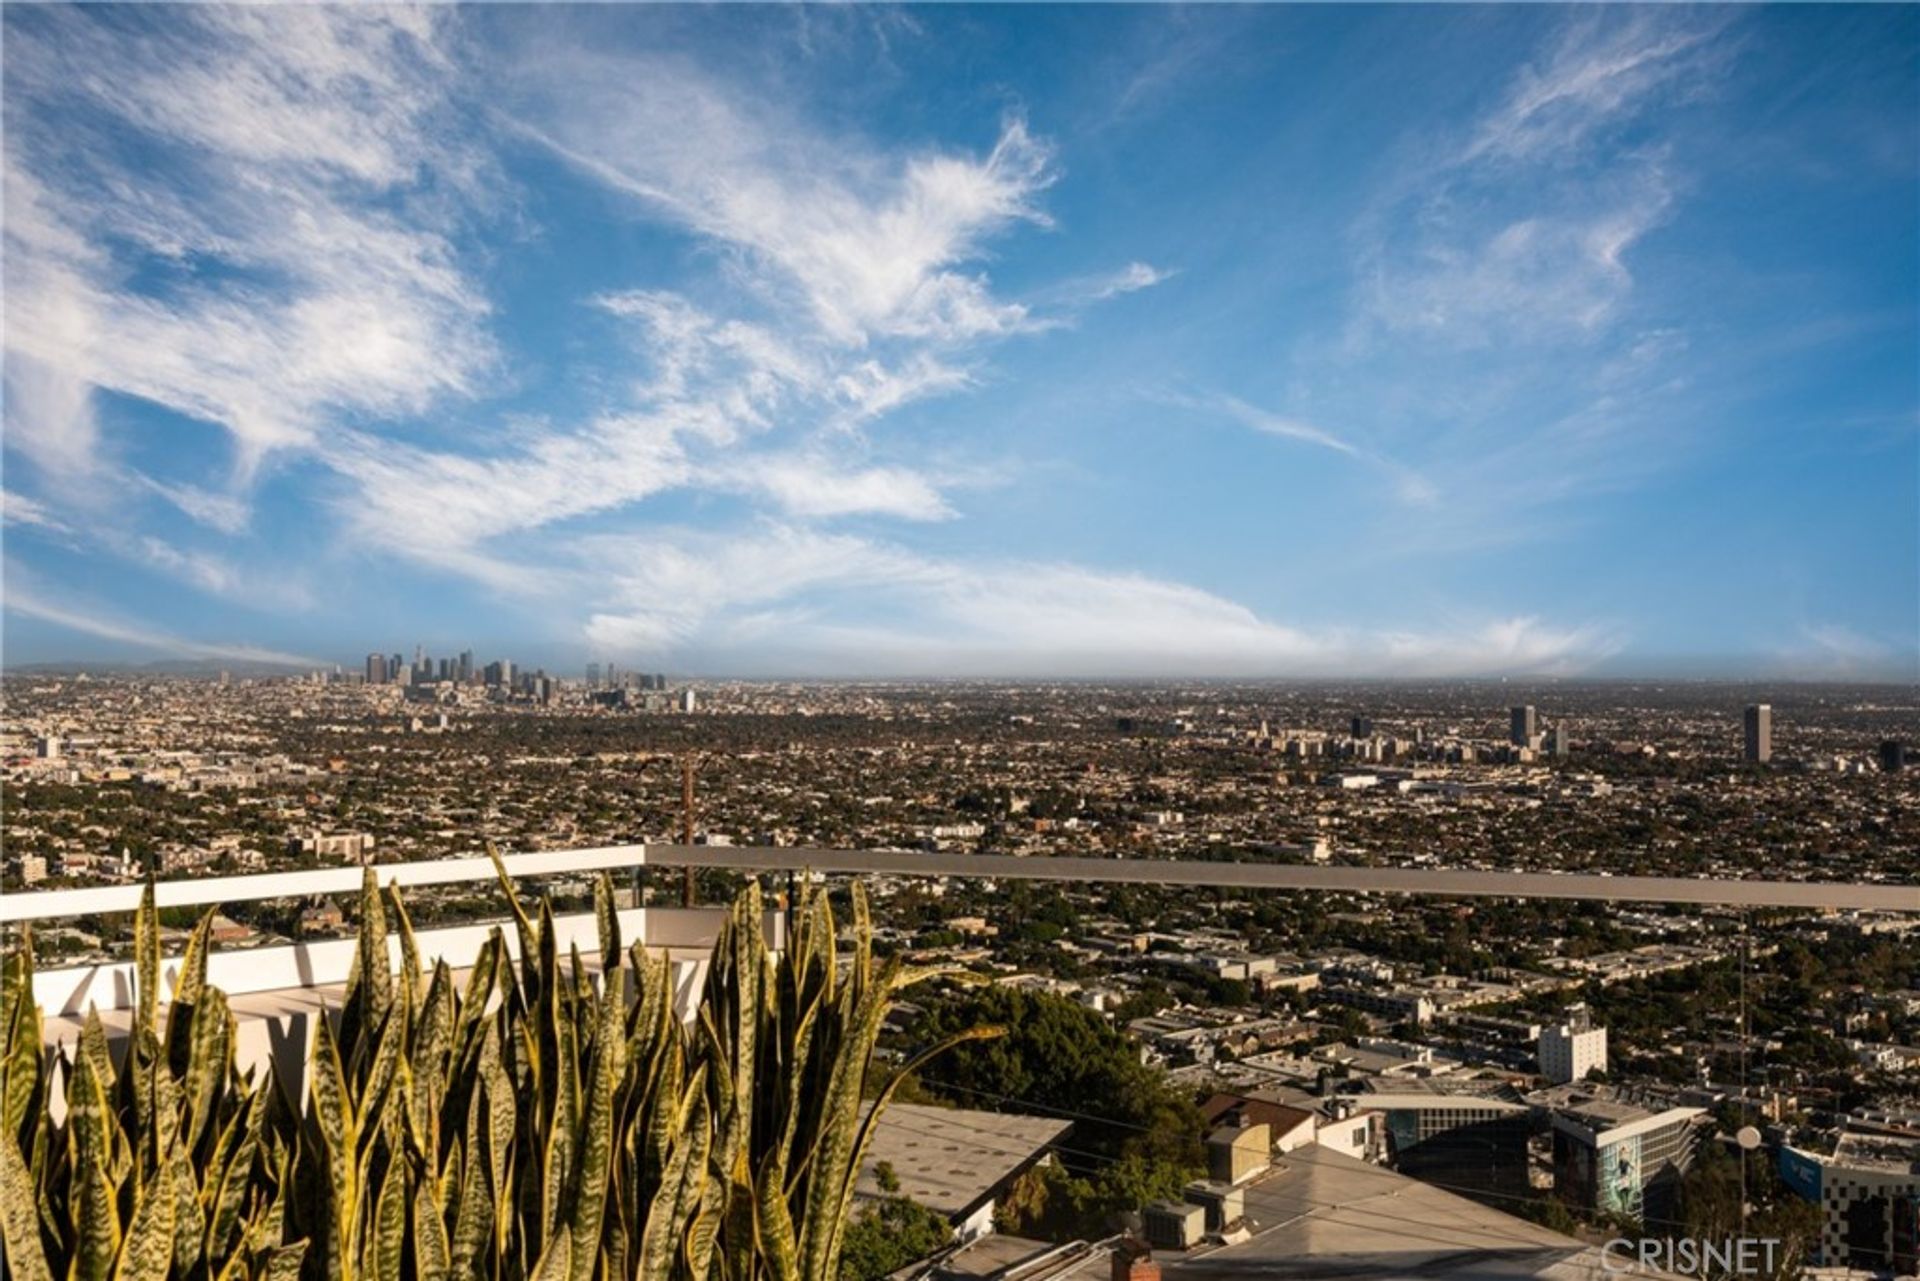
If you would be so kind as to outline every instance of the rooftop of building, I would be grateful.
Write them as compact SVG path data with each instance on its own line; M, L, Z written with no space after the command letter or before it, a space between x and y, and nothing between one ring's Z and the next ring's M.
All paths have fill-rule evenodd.
M1835 1164L1857 1169L1894 1173L1920 1174L1920 1139L1898 1136L1848 1132L1839 1136L1831 1158Z
M1290 1281L1313 1278L1448 1278L1452 1281L1603 1281L1618 1274L1619 1261L1609 1270L1599 1248L1388 1170L1320 1148L1308 1148L1285 1159L1273 1173L1245 1188L1245 1211L1251 1235L1235 1244L1180 1253L1157 1250L1152 1257L1168 1281ZM956 1250L930 1273L943 1281L1109 1281L1114 1242L1082 1243L1060 1248L1017 1237L990 1236ZM1634 1275L1672 1281L1668 1274L1636 1267Z
M899 1181L899 1193L951 1219L972 1212L1006 1182L1035 1161L1071 1127L1071 1122L1050 1118L894 1102L882 1114L856 1186L856 1195L874 1200L884 1195L876 1171L882 1163L889 1165Z

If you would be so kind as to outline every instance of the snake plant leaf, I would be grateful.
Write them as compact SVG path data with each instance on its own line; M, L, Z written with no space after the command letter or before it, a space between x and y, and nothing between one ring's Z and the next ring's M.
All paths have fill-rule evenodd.
M120 1247L120 1221L115 1199L117 1182L113 1176L113 1134L118 1122L110 1115L105 1091L91 1054L79 1052L66 1093L68 1150L72 1163L72 1195L76 1200L71 1215L77 1229L73 1264L68 1274L72 1281L105 1281Z
M422 1280L446 1278L451 1270L452 1255L438 1179L429 1174L423 1175L412 1204L413 1233L415 1272Z
M188 944L179 968L173 979L172 1001L190 1006L198 1001L207 981L207 970L210 951L210 934L216 911L209 907L199 919L189 937Z
M603 973L608 975L620 966L622 955L620 925L615 900L615 891L610 874L603 870L595 884L594 899L597 935L602 957Z
M523 962L534 956L538 949L538 941L531 921L521 904L511 878L505 868L503 860L495 844L490 839L486 844L486 850L495 870L497 879L508 902L516 925Z
M345 1072L327 1020L323 1016L317 1026L311 1068L311 1114L326 1146L322 1158L329 1197L324 1217L329 1233L323 1252L329 1276L340 1281L350 1281L354 1274L354 1245L357 1235L360 1200L356 1151L359 1125L348 1092Z
M571 1238L566 1229L559 1231L542 1254L531 1276L531 1281L565 1281L570 1274L573 1252Z
M172 1173L175 1204L173 1239L173 1269L176 1276L193 1276L200 1261L205 1232L205 1217L202 1211L197 1180L187 1150L176 1142L167 1164Z
M772 1281L798 1281L801 1274L800 1245L790 1206L777 1171L770 1167L763 1169L756 1185L756 1225L761 1257L771 1275Z
M68 1274L69 1281L107 1281L122 1243L121 1228L114 1186L104 1166L89 1164L76 1175L71 1194L74 1199L69 1208L77 1232L73 1258Z
M7 1033L9 1044L0 1072L4 1072L4 1088L0 1092L0 1131L10 1140L25 1140L29 1130L29 1119L40 1116L46 1083L43 1079L43 1033L40 1012L31 995L32 958L25 951L22 971L25 993L15 1004Z
M590 1281L600 1242L613 1156L613 1117L617 1105L616 1091L624 1073L624 1041L620 1033L625 1007L624 973L616 968L609 971L599 1003L600 1029L595 1039L595 1055L588 1090L572 1198L573 1211L567 1227L575 1248L571 1281Z
M156 1035L161 972L159 932L153 879L149 875L143 891L135 922L136 1000L135 1027Z
M385 907L372 866L363 869L359 928L354 967L350 970L341 1008L338 1038L342 1054L351 1062L362 1055L362 1040L383 1021L392 995L391 963L387 941Z
M477 1262L482 1255L493 1228L493 1207L482 1164L477 1158L464 1161L461 1184L451 1243L451 1275L457 1279L474 1276Z
M202 985L194 1005L188 1008L177 1000L169 1013L190 1008L189 1027L184 1089L187 1110L182 1142L188 1152L198 1151L202 1134L211 1121L217 1097L232 1070L234 1024L225 994L218 989Z
M260 1275L262 1281L298 1281L309 1242L302 1240L272 1250Z
M174 1257L174 1232L177 1195L173 1179L167 1175L171 1163L160 1166L160 1173L148 1179L136 1195L133 1212L114 1274L114 1281L167 1281Z
M407 1211L404 1165L396 1160L389 1165L382 1180L370 1233L362 1259L362 1275L369 1281L401 1281L401 1264L406 1235Z
M0 957L0 1056L10 1048L14 1020L23 1002L31 1000L31 924L22 929L23 946Z
M401 976L403 987L410 990L417 998L424 975L417 941L397 882L387 890L387 901L392 911L400 942L402 959Z
M705 1087L705 1065L694 1070L677 1108L661 1108L674 1116L672 1128L676 1138L664 1167L656 1193L651 1202L641 1246L639 1276L646 1278L667 1278L683 1247L690 1224L700 1205L706 1179L711 1138Z
M52 1281L40 1234L35 1194L29 1169L13 1134L0 1135L0 1242L10 1269L23 1281Z
M264 1085L252 1091L244 1111L235 1113L216 1148L217 1158L215 1179L202 1193L208 1212L208 1225L204 1253L210 1261L225 1258L229 1252L240 1253L234 1246L236 1237L241 1234L241 1213L250 1184L255 1156L260 1147L267 1112L268 1090Z

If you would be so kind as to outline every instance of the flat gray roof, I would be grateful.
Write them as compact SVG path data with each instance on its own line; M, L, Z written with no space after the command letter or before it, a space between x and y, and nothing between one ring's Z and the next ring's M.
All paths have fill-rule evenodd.
M1255 1234L1243 1243L1193 1255L1155 1254L1170 1281L1242 1281L1246 1278L1454 1278L1458 1281L1506 1281L1517 1278L1540 1278L1544 1281L1607 1281L1618 1274L1607 1269L1597 1248L1452 1193L1323 1148L1309 1146L1281 1158L1274 1173L1246 1187L1244 1208ZM1667 1276L1635 1268L1636 1276Z
M1022 1169L1071 1128L1071 1122L1051 1118L896 1103L883 1111L856 1185L856 1196L873 1199L884 1196L874 1172L881 1161L890 1164L900 1184L899 1193L951 1219L973 1210L1002 1183Z

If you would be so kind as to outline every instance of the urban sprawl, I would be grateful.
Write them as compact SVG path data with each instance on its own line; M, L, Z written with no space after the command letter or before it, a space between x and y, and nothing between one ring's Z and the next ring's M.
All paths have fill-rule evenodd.
M880 948L993 980L918 994L891 1019L894 1053L970 1018L1013 1028L994 1054L960 1054L912 1084L870 1187L875 1203L919 1202L943 1233L1048 1243L1088 1236L1122 1219L1163 1249L1231 1238L1274 1164L1331 1152L1586 1239L1727 1234L1732 1215L1795 1266L1910 1272L1920 1251L1920 770L1906 767L1920 724L1912 688L1611 682L1366 684L838 683L691 681L596 662L569 676L417 651L307 675L16 672L4 680L5 892L453 857L652 842L1302 864L1915 885L1913 911L1885 913L1336 894L959 877L867 877ZM213 934L222 950L354 934L355 899L340 895L223 904ZM106 913L37 924L32 942L41 967L124 959L132 923ZM421 926L498 917L483 886L411 889L407 910ZM979 1163L983 1202L914 1167L920 1133L929 1160ZM655 903L680 902L680 874L649 871L632 888ZM722 902L742 879L706 869L697 896ZM956 1278L992 1270L960 1250L943 1265ZM588 881L554 880L557 901L587 903ZM164 918L176 950L194 913Z

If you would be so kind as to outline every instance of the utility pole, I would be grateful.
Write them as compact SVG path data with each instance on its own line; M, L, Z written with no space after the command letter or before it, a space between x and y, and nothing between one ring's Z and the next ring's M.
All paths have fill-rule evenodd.
M682 758L682 844L690 847L694 844L695 770L694 758L690 755ZM683 906L689 908L695 907L695 869L689 865L683 868Z

